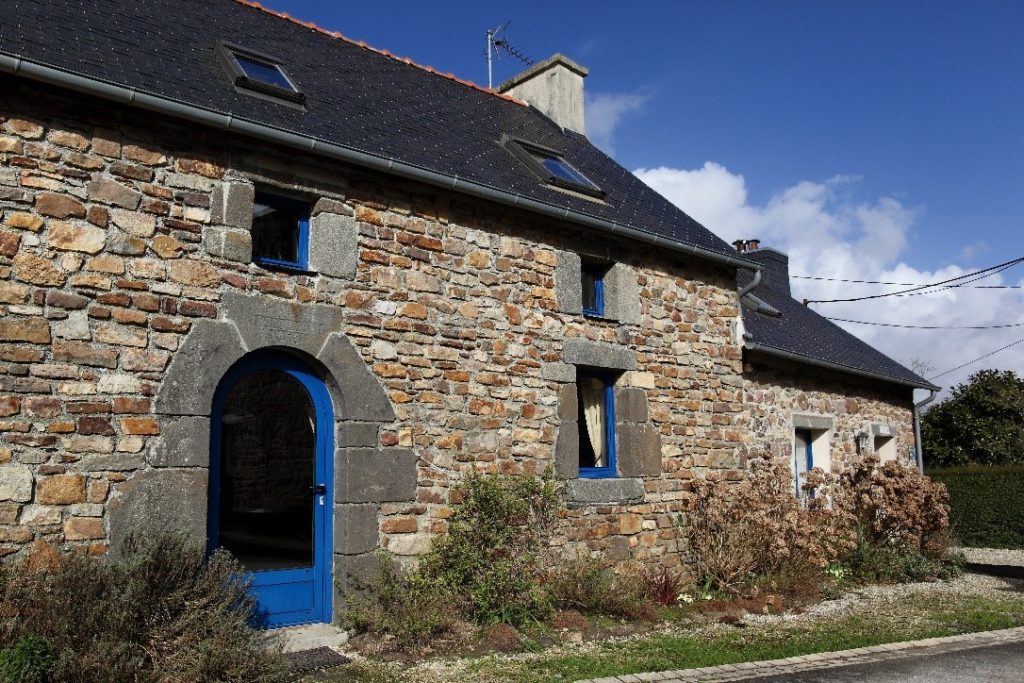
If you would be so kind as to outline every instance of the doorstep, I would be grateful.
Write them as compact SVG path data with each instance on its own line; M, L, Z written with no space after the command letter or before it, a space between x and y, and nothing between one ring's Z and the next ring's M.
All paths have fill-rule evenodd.
M338 651L348 642L349 635L346 631L330 624L318 623L278 628L267 631L267 638L281 642L284 653L293 653L325 647Z

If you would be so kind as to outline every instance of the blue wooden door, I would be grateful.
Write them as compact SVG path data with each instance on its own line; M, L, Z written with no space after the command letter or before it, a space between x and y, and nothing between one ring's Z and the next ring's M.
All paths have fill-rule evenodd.
M233 553L250 573L252 589L258 605L258 623L266 628L331 620L331 586L333 413L329 395L321 379L292 357L278 354L257 354L238 363L224 376L215 395L211 424L211 456L208 534L210 549L222 547Z

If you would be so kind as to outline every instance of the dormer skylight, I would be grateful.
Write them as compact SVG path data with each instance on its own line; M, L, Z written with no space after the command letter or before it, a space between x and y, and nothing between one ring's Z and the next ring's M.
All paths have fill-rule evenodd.
M503 135L501 141L502 145L518 158L534 173L550 185L578 192L599 198L603 197L605 193L584 175L561 156L557 151L535 144Z
M306 98L287 75L280 61L267 55L228 44L222 44L222 55L236 87L297 103L303 103Z

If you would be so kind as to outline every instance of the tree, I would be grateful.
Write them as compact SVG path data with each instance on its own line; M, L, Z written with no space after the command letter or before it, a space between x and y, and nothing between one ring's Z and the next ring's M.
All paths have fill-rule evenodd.
M928 464L932 466L948 466L968 464L998 465L1024 462L1024 379L1012 371L983 370L972 375L966 383L956 386L948 397L926 412L922 418L922 436L924 451Z

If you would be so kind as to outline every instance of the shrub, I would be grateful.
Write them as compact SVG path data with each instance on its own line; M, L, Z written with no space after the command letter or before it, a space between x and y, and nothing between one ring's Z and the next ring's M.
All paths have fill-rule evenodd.
M715 474L692 481L693 503L686 531L697 574L718 589L735 593L742 592L755 577L780 576L802 576L810 569L821 570L836 559L852 545L852 539L843 510L834 510L826 503L827 496L820 494L805 507L794 494L790 470L785 464L755 457L746 478L737 483L730 483ZM819 486L826 484L819 470Z
M437 538L419 566L422 575L449 588L453 594L462 597L464 610L471 621L480 624L506 623L518 627L534 622L546 616L551 609L538 585L541 568L541 553L546 547L557 501L553 482L545 477L471 476L464 488L465 498L451 519L447 534Z
M641 618L652 614L653 606L648 595L649 586L645 579L647 570L642 568L626 567L620 572L613 571L598 560L587 556L580 555L560 562L548 570L544 580L544 589L557 609L565 611L574 610L585 614L632 618Z
M219 551L207 560L204 549L180 536L168 536L151 540L126 542L121 560L73 555L66 556L54 570L44 573L24 571L25 567L10 567L0 591L0 642L21 642L25 638L40 638L51 644L55 657L49 679L56 682L187 681L254 681L264 683L287 680L287 664L277 651L266 647L263 633L250 627L254 603L240 577L244 574L242 567L227 554Z
M381 571L374 581L365 586L365 599L358 604L353 601L349 615L352 625L357 631L391 634L400 649L424 645L434 638L451 632L457 621L458 613L451 608L458 602L449 587L438 581L429 579L419 572L402 570L389 556L381 556Z
M788 585L806 593L819 590L827 566L845 565L857 580L913 580L945 576L956 569L948 563L949 525L946 488L895 462L879 467L878 459L871 454L834 476L817 469L810 471L802 488L808 495L800 500L793 493L789 467L761 458L753 459L748 477L733 485L714 475L693 482L694 503L687 532L698 575L718 589L738 593L768 584L786 593Z
M961 544L971 547L1024 548L1024 492L1024 465L996 467L979 466L936 470L928 473L933 479L944 484L949 494L951 529Z
M944 487L915 470L891 461L880 467L876 456L870 454L842 472L829 487L834 506L848 510L853 517L859 545L863 544L910 553L918 553L932 560L943 560L948 553L949 537L949 516L948 495Z
M451 629L459 618L481 625L504 623L520 628L543 619L552 611L549 597L540 587L541 555L546 547L558 500L550 478L480 475L471 477L463 486L464 499L451 519L447 534L435 538L430 549L414 570L401 571L385 560L380 576L368 586L366 600L354 604L348 618L361 630L392 634L404 644L420 644Z
M1024 450L1020 447L1024 439L1024 379L1013 372L988 369L973 374L968 381L953 388L949 396L929 409L922 418L921 425L924 451L931 462L945 466L976 464L993 465L1024 464Z
M642 577L643 579L644 592L647 598L657 605L666 606L672 606L677 604L683 583L682 575L666 567L660 567L655 569L649 568L645 569Z
M47 639L31 635L26 635L20 637L12 646L0 649L0 679L5 683L43 683L54 666L55 656L52 645Z

